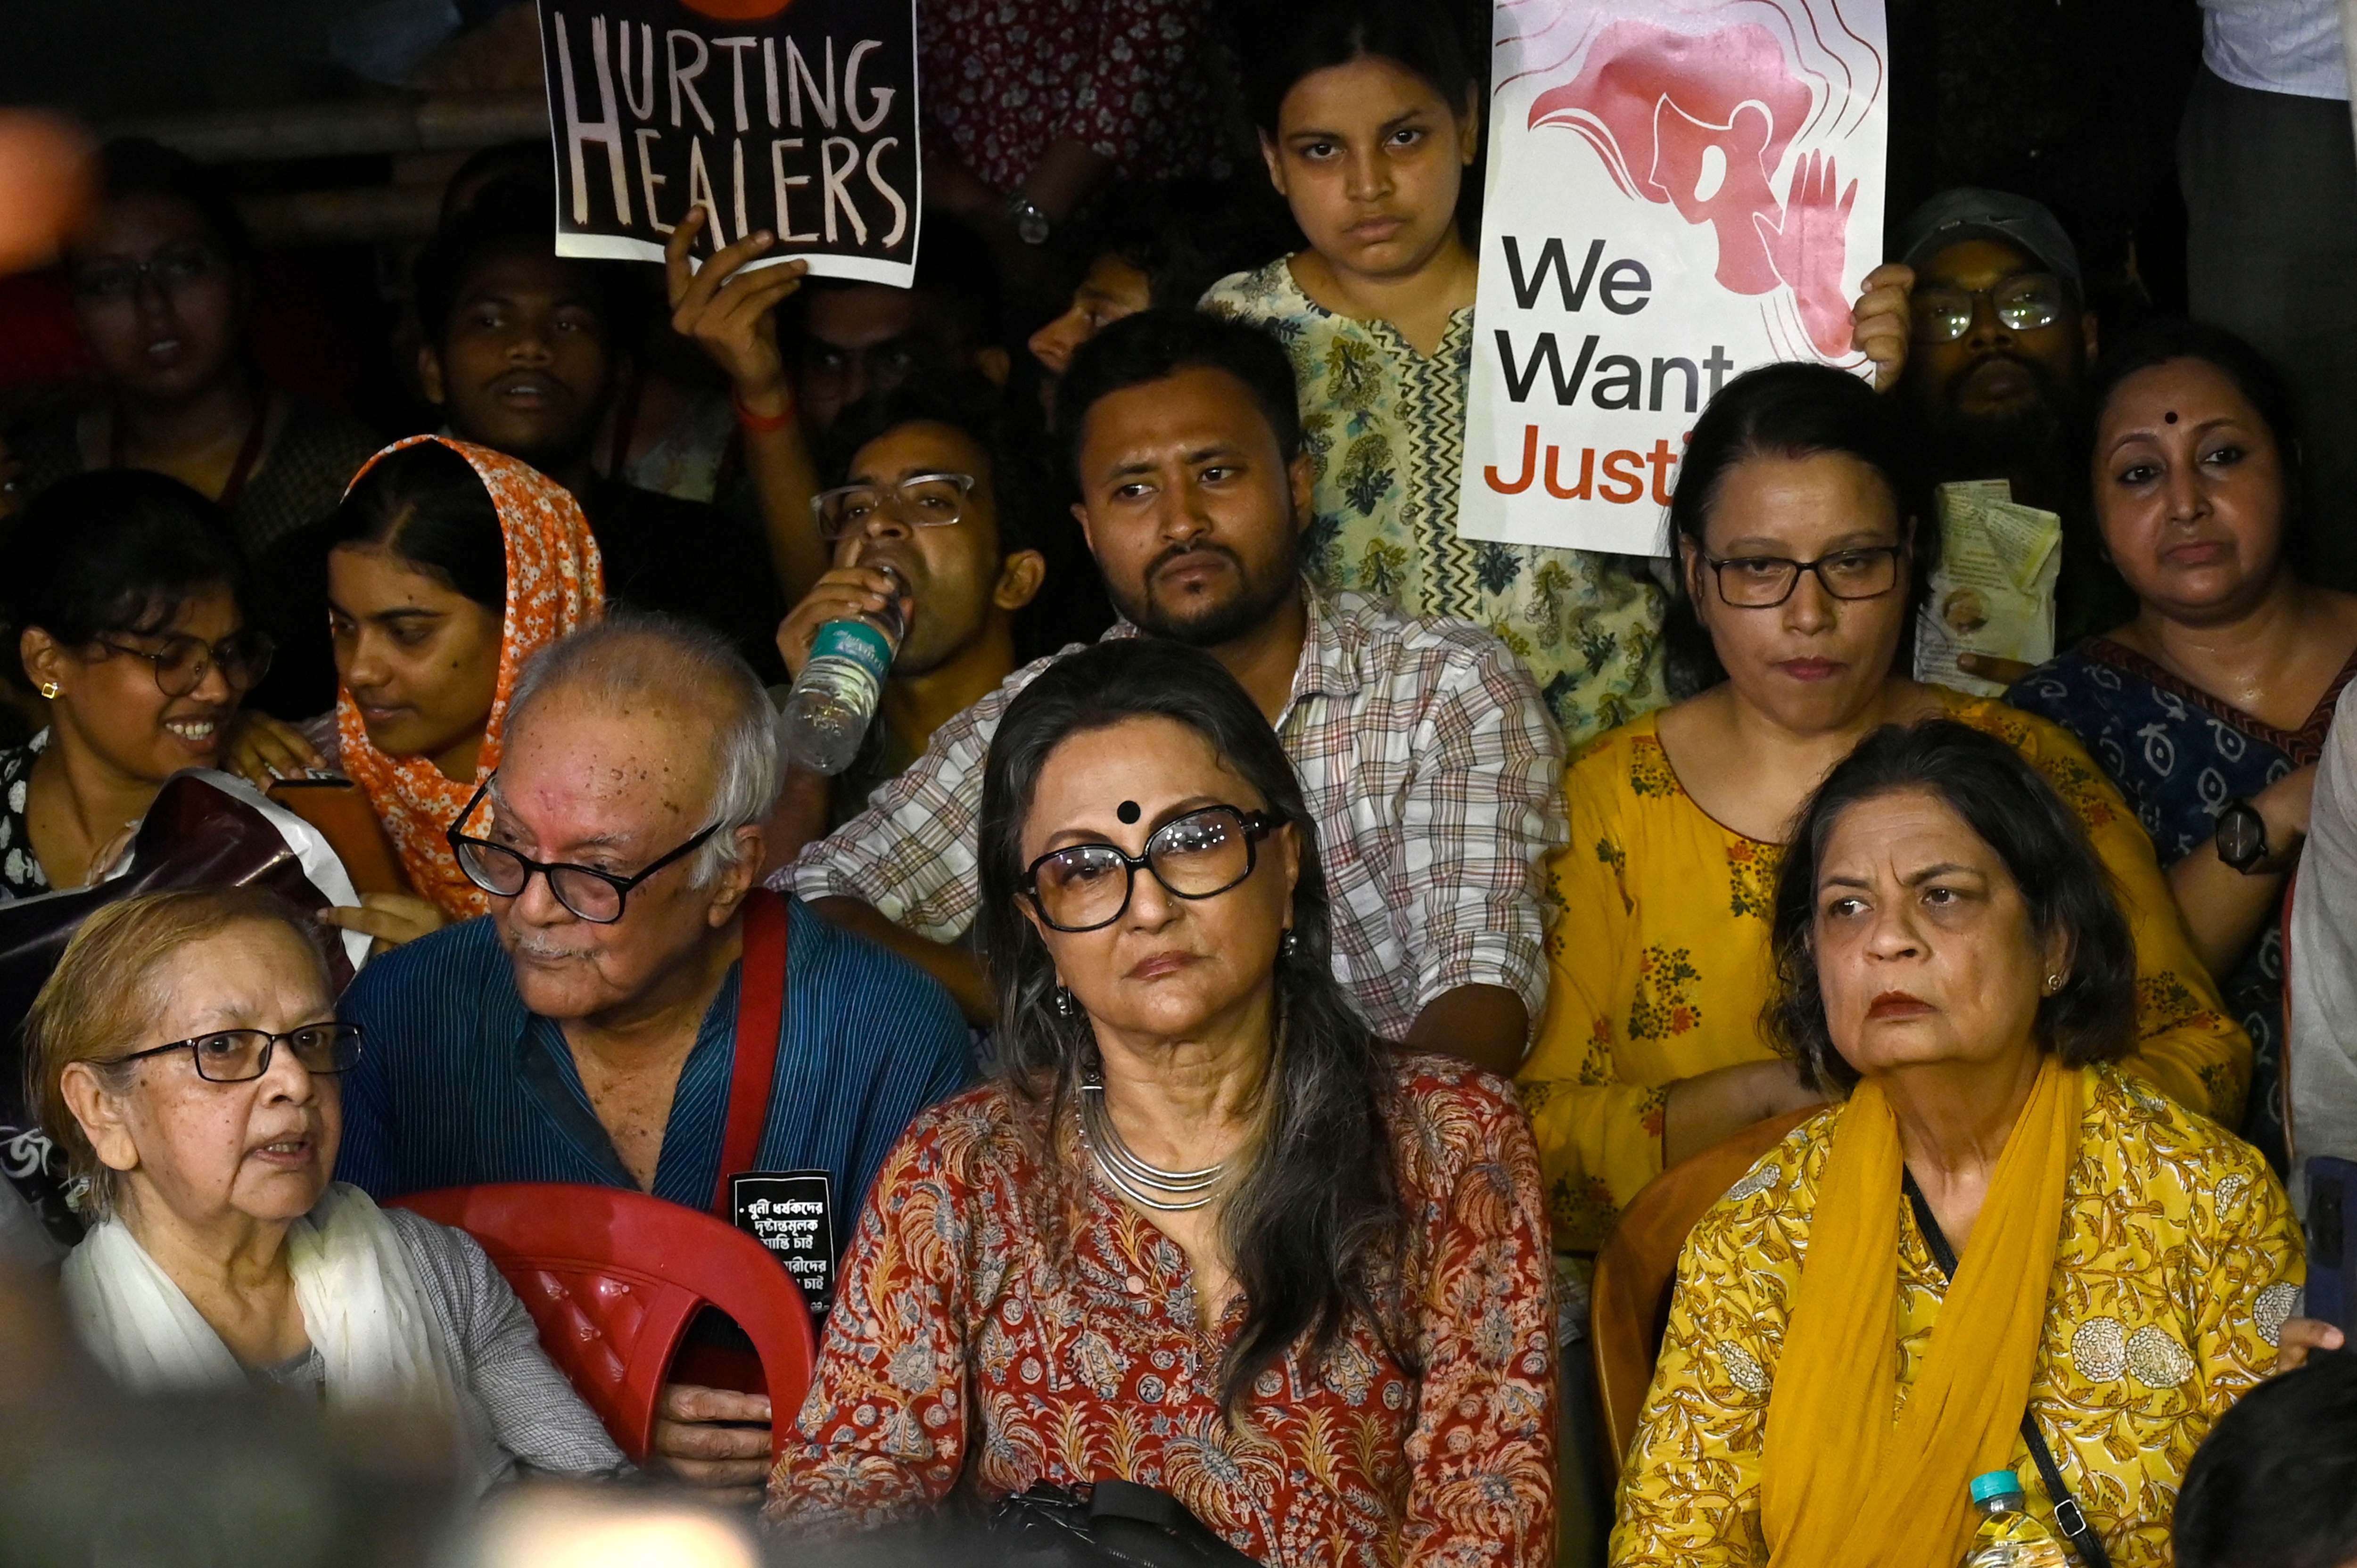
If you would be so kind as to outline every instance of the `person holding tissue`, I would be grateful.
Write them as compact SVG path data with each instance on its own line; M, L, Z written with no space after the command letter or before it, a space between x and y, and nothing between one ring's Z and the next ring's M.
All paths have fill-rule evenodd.
M2130 614L2134 604L2078 508L2076 427L2099 338L2076 249L2054 215L2039 202L2008 192L1958 187L1930 199L1898 228L1897 260L1869 273L1854 314L1854 345L1875 363L1877 387L1893 395L1915 428L1935 484L1951 580L1969 556L1982 557L1984 579L2005 560L2021 569L1998 595L2019 607L1968 633L1927 617L1915 662L1916 676L1993 695L2044 656ZM1943 581L1935 607L1971 584Z
M2280 908L2307 831L2318 765L2338 696L2357 671L2357 598L2305 582L2293 564L2300 547L2299 458L2287 393L2273 368L2244 342L2218 328L2169 320L2149 326L2106 358L2089 388L2093 433L2084 471L2104 547L2138 599L2135 618L2040 666L2013 688L2007 700L2068 728L2108 772L2152 836L2197 951L2255 1046L2254 1085L2244 1132L2282 1173L2287 1155L2280 1092L2283 966Z

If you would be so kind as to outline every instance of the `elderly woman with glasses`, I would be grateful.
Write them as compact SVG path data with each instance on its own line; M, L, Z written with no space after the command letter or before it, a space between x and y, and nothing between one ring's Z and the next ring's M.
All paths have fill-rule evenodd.
M2250 1069L2250 1047L2189 942L2150 842L2113 786L2061 727L2000 704L1908 680L1900 657L1938 533L1900 415L1857 378L1825 367L1786 364L1760 369L1731 381L1696 422L1671 509L1682 589L1667 628L1673 667L1699 694L1600 736L1573 761L1565 779L1571 839L1547 867L1561 914L1549 940L1554 969L1547 1011L1520 1079L1538 1138L1559 1249L1592 1253L1628 1199L1658 1172L1748 1126L1818 1100L1762 1032L1770 893L1796 811L1859 739L1880 725L1944 715L2001 738L2033 763L2077 812L2120 890L2137 954L2136 1052L2122 1065L2189 1109L2236 1125Z
M1331 975L1327 895L1311 818L1290 765L1254 700L1208 655L1165 639L1117 639L1058 661L1010 704L988 755L980 843L985 943L1000 1000L996 1081L921 1113L879 1174L846 1260L810 1397L770 1483L770 1519L792 1529L839 1530L922 1514L961 1489L987 1498L1117 1479L1167 1491L1239 1551L1266 1564L1482 1563L1528 1568L1555 1559L1555 1323L1537 1171L1526 1123L1506 1084L1458 1061L1405 1051L1372 1035Z
M1760 1158L1688 1237L1658 1368L1622 1480L1611 1563L1739 1568L1773 1562L1821 1568L1946 1568L1963 1559L1992 1471L2087 1564L2155 1568L2169 1563L2171 1507L2195 1451L2222 1413L2278 1365L2305 1273L2301 1239L2284 1192L2255 1148L2156 1091L2133 1064L2140 983L2134 939L2078 813L2021 751L1978 727L1939 718L1869 735L1803 807L1770 898L1770 1029L1810 1081L1839 1099ZM2061 1562L2017 1548L2009 1560Z
M62 480L0 527L0 628L13 641L22 680L48 722L26 745L0 751L0 899L92 884L112 867L167 779L181 768L218 766L232 715L269 663L269 640L249 625L239 552L217 507L177 480L137 470L113 470Z
M350 1414L425 1416L451 1434L456 1468L471 1491L527 1472L593 1477L626 1470L623 1457L542 1350L523 1306L471 1238L403 1211L380 1209L360 1188L329 1182L342 1130L339 1079L361 1057L361 1028L337 1019L328 970L314 935L291 908L264 892L234 889L145 894L101 909L78 930L26 1021L28 1067L47 1134L63 1154L93 1227L63 1265L61 1285L71 1323L96 1361L134 1391L156 1392L253 1385L318 1400Z

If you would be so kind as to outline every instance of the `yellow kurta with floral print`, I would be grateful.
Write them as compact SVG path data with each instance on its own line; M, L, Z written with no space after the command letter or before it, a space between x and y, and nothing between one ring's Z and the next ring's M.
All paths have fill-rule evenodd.
M2108 1067L2091 1068L2076 1158L2065 1183L2064 1215L2029 1405L2066 1482L2119 1568L2167 1565L2175 1493L2195 1449L2219 1415L2273 1368L2277 1335L2305 1279L2304 1251L2283 1190L2255 1149ZM1770 1152L1694 1230L1683 1255L1664 1347L1622 1479L1610 1563L1730 1568L1768 1562L1760 1509L1763 1431L1791 1309L1807 1255L1818 1182L1841 1109L1815 1116ZM1921 1369L1946 1285L1901 1195L1892 1194L1900 1212L1896 1355L1900 1407ZM2018 1441L2012 1460L2033 1513L2052 1528L2052 1506L2025 1444Z
M1663 596L1651 578L1605 556L1573 550L1461 539L1456 530L1473 339L1473 309L1457 311L1436 353L1423 356L1388 322L1340 317L1309 299L1284 258L1220 281L1203 296L1202 309L1268 330L1293 361L1301 408L1303 446L1313 460L1315 525L1305 542L1304 569L1330 590L1355 589L1388 600L1408 614L1461 618L1493 631L1525 662L1568 740L1574 743L1665 703L1659 643Z
M1556 1247L1592 1252L1625 1203L1662 1169L1662 1112L1670 1082L1774 1055L1759 1025L1771 986L1768 949L1773 888L1784 850L1733 832L1708 816L1683 789L1649 716L1599 737L1572 761L1565 779L1571 837L1548 862L1550 893L1559 908L1548 944L1552 970L1547 1007L1519 1079L1539 1144ZM2041 772L2080 815L2117 889L2138 950L2138 1053L2123 1066L2226 1126L2239 1125L2251 1049L2193 951L2149 840L2115 789L2065 730L1996 702L1943 692L1947 715L2007 741Z

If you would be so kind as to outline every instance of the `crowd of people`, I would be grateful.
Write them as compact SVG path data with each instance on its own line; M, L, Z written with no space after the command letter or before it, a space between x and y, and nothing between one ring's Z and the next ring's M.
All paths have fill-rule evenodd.
M1114 1479L1163 1491L1236 1552L1265 1564L1948 1564L1961 1560L1991 1470L2086 1564L2319 1568L2357 1561L2357 1372L2339 1326L2357 1158L2357 596L2338 590L2310 472L2339 465L2345 408L2213 320L2103 328L2064 226L2027 195L1957 188L1901 218L1854 307L1856 364L1745 367L1693 420L1656 562L1459 539L1485 87L1460 15L1439 0L1315 0L1239 58L1234 127L1189 27L1139 35L1124 75L1028 115L944 75L920 263L907 290L760 267L766 232L691 263L702 216L678 227L662 275L554 253L545 149L495 148L454 178L403 330L433 428L393 439L270 384L246 350L253 246L205 169L148 141L107 145L101 197L62 263L99 379L82 404L5 433L0 585L10 745L0 750L0 918L46 967L18 1020L24 1125L0 1131L0 1266L46 1281L88 1360L133 1393L248 1391L438 1422L469 1498L533 1476L611 1484L642 1467L806 1541ZM484 1248L402 1200L475 1183L582 1183L719 1212L748 1172L815 1177L827 1219L819 1359L802 1402L675 1378L636 1468L552 1360ZM1789 1126L1686 1233L1644 1407L1623 1454L1600 1455L1586 1305L1597 1258L1655 1179L1772 1123ZM2036 666L1965 654L1974 693L1921 679L1915 642L1958 485L2058 518L2057 656ZM829 777L780 744L780 709L834 622L899 628L858 754ZM221 870L166 790L187 772L327 846L311 908ZM1006 37L1001 69L1069 73L1063 42ZM1012 300L1050 274L1070 303L1021 318Z

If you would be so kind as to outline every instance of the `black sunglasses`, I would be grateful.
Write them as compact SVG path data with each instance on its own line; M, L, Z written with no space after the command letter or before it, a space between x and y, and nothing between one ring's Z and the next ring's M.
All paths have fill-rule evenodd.
M462 833L460 829L479 805L491 783L488 777L446 834L460 868L475 885L496 897L521 897L534 874L544 875L558 903L576 917L590 923L609 924L621 918L628 894L659 872L695 851L716 832L720 823L712 824L627 878L576 863L539 863L506 846Z

